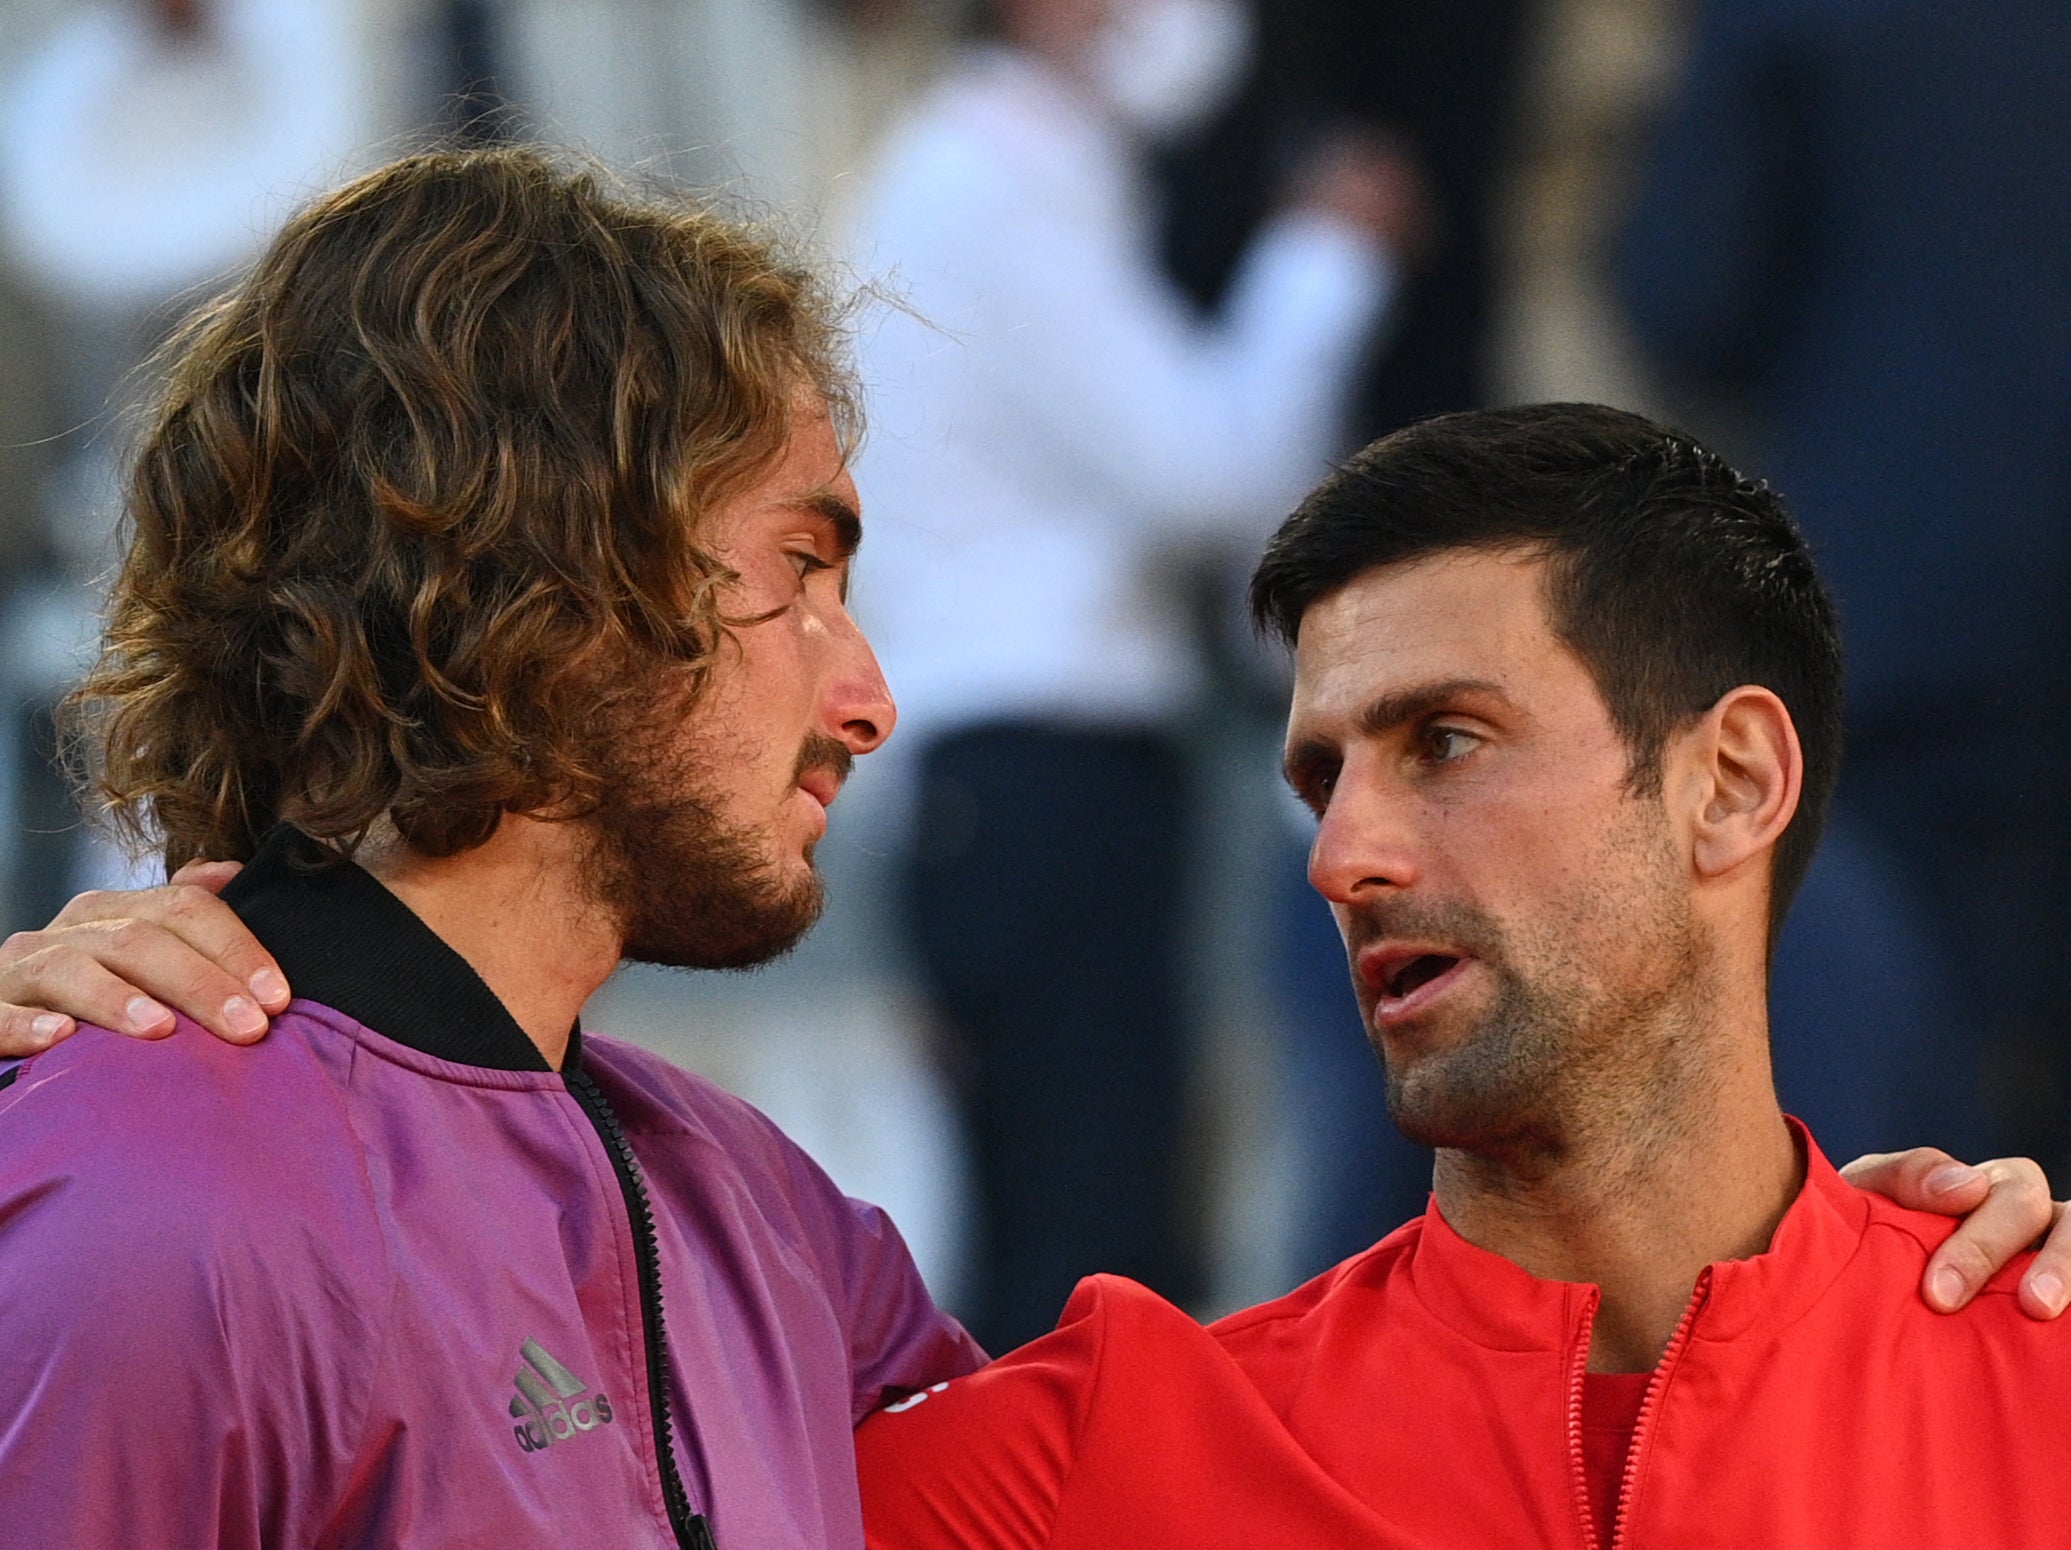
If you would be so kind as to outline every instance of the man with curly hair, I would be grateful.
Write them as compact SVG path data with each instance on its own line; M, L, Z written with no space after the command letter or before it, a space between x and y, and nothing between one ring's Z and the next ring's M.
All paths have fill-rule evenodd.
M851 761L890 734L895 709L844 597L860 526L844 445L852 417L832 304L759 235L698 209L632 201L531 151L413 156L356 181L295 217L249 275L195 318L176 342L127 497L135 538L114 591L103 656L77 697L111 813L177 867L199 856L247 863L225 895L299 995L255 1050L192 1035L147 1043L91 1027L0 1077L1 1520L9 1543L177 1546L468 1544L814 1547L861 1544L850 1425L884 1397L972 1369L982 1353L929 1299L897 1234L746 1105L636 1049L580 1032L579 1007L623 958L702 968L758 963L789 948L821 908L811 854Z

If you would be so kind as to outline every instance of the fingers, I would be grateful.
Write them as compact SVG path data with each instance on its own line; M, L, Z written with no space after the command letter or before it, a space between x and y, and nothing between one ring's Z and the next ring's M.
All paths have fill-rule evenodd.
M1884 1195L1905 1207L1953 1215L1966 1215L1986 1200L1991 1182L1983 1169L1960 1163L1939 1148L1923 1147L1901 1152L1866 1155L1840 1168L1841 1175L1856 1187Z
M215 895L242 867L236 862L194 862L184 867L166 887L131 892L93 891L76 896L44 932L24 933L0 949L0 996L22 1004L35 1004L14 981L10 966L19 954L65 941L101 955L107 929L132 923L162 929L240 985L238 992L270 1014L285 1009L292 994L276 963L233 911ZM197 979L198 966L190 966L189 973L168 983L138 986L151 993L169 995L177 1010L214 1029L227 996L214 995L220 987L213 979ZM185 985L204 985L213 999L195 1004L184 998ZM50 1009L92 1019L89 1009L58 1003Z
M149 891L150 909L143 908L144 898L132 896L130 914L157 924L238 984L234 992L268 1013L283 1010L290 1000L289 986L274 960L231 908L216 897L216 891L241 869L234 863L192 863L181 871L201 870L204 882L174 882L163 889ZM172 1004L196 1020L215 1029L212 1018L184 1002L169 985L166 992L175 996ZM262 1018L252 1034L253 1038L265 1031Z
M8 939L0 953L7 962L0 988L8 999L7 1035L16 1043L9 1055L31 1054L70 1034L81 1020L139 1037L160 1038L174 1030L174 1014L164 1005L141 992L125 975L105 966L95 954L48 932L26 933Z
M2047 1232L2048 1236L2022 1278L2017 1298L2024 1312L2039 1320L2055 1319L2071 1301L2071 1206L2050 1199L2047 1181L2039 1166L2027 1158L1997 1159L1974 1167L1960 1163L1936 1148L1918 1148L1907 1152L1866 1155L1840 1170L1851 1184L1886 1195L1904 1206L1966 1218L1930 1259L1922 1281L1922 1295L1931 1307L1948 1313L1964 1307L1993 1275Z
M2052 1223L2047 1238L2023 1277L2019 1291L2019 1305L2031 1317L2043 1320L2055 1319L2071 1300L2071 1207L2063 1202L2052 1202Z
M2042 1170L2029 1159L1997 1159L1980 1166L1990 1187L1988 1195L1930 1259L1923 1282L1923 1293L1931 1306L1950 1312L1965 1305L1994 1273L2035 1242L2056 1217Z
M0 1003L0 1059L24 1058L42 1052L75 1030L77 1024L71 1017L37 1008Z
M0 953L0 998L17 1007L55 1012L140 1037L161 1037L172 1031L174 1007L221 1038L249 1044L265 1033L268 1017L253 988L174 930L145 919L94 922L11 938ZM278 1005L286 1005L285 983L276 986ZM221 908L211 895L198 896Z
M223 887L243 869L243 864L235 861L217 861L196 860L186 863L168 879L172 885L191 885L200 887L212 894L220 893Z

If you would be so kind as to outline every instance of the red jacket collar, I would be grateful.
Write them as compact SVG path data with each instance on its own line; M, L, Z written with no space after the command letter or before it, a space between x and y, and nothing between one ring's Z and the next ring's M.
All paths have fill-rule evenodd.
M1857 1250L1870 1213L1866 1200L1840 1177L1799 1121L1788 1121L1807 1161L1807 1177L1766 1252L1748 1259L1720 1262L1711 1267L1711 1288L1703 1315L1692 1328L1691 1338L1719 1343L1782 1327L1800 1317L1828 1289ZM1539 1279L1504 1258L1465 1241L1444 1220L1434 1199L1425 1212L1410 1265L1417 1297L1435 1317L1462 1336L1488 1349L1517 1352L1566 1350L1598 1292L1593 1284Z

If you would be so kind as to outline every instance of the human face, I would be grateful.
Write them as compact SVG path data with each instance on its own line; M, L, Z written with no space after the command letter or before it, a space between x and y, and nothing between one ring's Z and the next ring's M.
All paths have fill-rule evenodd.
M1313 606L1302 619L1285 764L1290 782L1319 818L1309 876L1332 905L1346 943L1362 1015L1387 1068L1390 1111L1406 1135L1427 1145L1482 1150L1561 1148L1659 1072L1698 963L1686 870L1677 865L1662 800L1635 795L1627 750L1585 665L1553 634L1544 609L1544 561L1516 553L1457 551L1364 574Z
M624 954L631 959L690 967L742 967L786 952L818 918L824 896L811 856L853 759L878 747L891 732L896 713L876 659L846 607L849 566L861 533L858 497L824 406L801 409L788 447L768 475L710 516L705 538L717 559L737 575L720 599L731 624L700 694L670 696L663 726L625 727L605 752L609 787L597 822L596 892L624 921Z

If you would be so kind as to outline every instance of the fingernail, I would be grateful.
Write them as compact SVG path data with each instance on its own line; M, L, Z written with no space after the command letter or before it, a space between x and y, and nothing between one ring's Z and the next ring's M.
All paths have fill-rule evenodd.
M2031 1294L2053 1314L2062 1312L2066 1295L2063 1281L2055 1272L2044 1270L2032 1276L2027 1283Z
M33 1019L31 1025L32 1032L38 1042L47 1047L67 1032L71 1020L57 1013L43 1013Z
M232 997L224 1004L223 1013L225 1022L233 1033L249 1036L258 1034L266 1028L268 1020L265 1013L256 1005L242 997Z
M1982 1180L1985 1176L1982 1169L1968 1165L1951 1163L1942 1165L1929 1173L1923 1181L1924 1188L1931 1194L1946 1194L1962 1189Z
M161 1025L171 1019L172 1015L165 1007L146 997L139 996L131 999L125 1006L125 1015L131 1030L138 1032L145 1032Z
M283 977L275 970L269 968L255 972L248 981L248 985L256 1001L263 1006L280 1003L288 1000L288 986Z
M1930 1283L1930 1289L1935 1302L1944 1309L1953 1309L1962 1299L1966 1290L1966 1284L1962 1275L1953 1269L1945 1267L1933 1273Z

